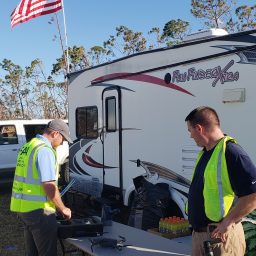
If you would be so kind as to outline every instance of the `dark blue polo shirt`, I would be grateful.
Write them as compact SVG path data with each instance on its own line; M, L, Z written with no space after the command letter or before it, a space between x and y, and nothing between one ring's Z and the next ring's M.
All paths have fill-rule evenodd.
M256 168L247 154L242 147L237 144L231 142L227 142L226 151L225 153L230 182L236 196L241 197L256 192ZM194 177L189 190L188 203L188 217L189 221L193 228L201 228L207 226L207 224L212 223L205 215L204 204L203 192L204 184L204 172L207 164L214 150L214 148L208 151L204 150L203 154L199 161L194 174Z

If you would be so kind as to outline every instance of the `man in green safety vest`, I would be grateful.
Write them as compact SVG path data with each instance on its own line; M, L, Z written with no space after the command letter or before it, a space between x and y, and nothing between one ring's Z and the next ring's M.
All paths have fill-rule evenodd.
M53 256L57 255L57 235L56 210L66 219L71 219L71 210L64 205L61 199L59 191L56 182L57 178L56 171L57 170L56 153L55 149L65 140L72 143L70 138L68 125L62 120L56 119L49 122L42 135L38 135L23 146L18 155L13 184L10 209L14 212L17 212L19 217L24 225L24 233L26 253L27 256Z
M198 146L203 148L197 158L191 184L189 191L187 208L188 214L188 218L193 230L192 237L192 256L204 256L204 241L211 240L214 256L222 256L226 255L233 256L240 256L244 255L246 246L243 228L241 224L241 219L256 208L256 168L247 154L237 143L234 139L228 136L224 135L220 127L220 122L216 111L212 108L203 106L195 109L189 113L185 120L190 134Z

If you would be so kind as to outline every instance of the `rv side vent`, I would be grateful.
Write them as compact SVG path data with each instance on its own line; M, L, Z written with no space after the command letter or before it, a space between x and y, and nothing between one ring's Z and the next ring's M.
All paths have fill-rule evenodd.
M184 145L182 148L182 175L188 179L190 180L192 179L192 175L197 157L197 156L201 149L195 145Z
M203 39L207 39L219 36L227 35L229 33L223 29L215 28L213 28L209 30L204 30L189 34L183 41L184 42L189 42Z
M245 102L245 88L237 88L235 89L225 89L223 92L223 97L222 102L225 103L230 103Z

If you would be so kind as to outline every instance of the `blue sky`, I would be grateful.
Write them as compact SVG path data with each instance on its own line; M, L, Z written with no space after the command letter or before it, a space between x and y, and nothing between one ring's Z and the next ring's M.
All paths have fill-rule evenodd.
M120 25L124 25L135 31L140 31L146 33L153 27L158 27L163 28L164 24L173 19L181 19L191 22L192 32L203 27L199 20L194 18L190 12L191 0L131 0L127 1L121 0L64 0L67 27L68 41L69 46L77 45L78 46L83 46L87 49L96 45L102 45L103 41L107 40L111 34L115 34L115 28ZM12 11L18 4L21 0L1 0L0 17L1 17L0 26L0 43L1 47L0 56L0 61L6 58L11 60L23 68L28 65L33 59L38 58L43 61L46 73L49 74L53 63L55 63L57 58L61 56L61 49L59 41L53 41L54 35L57 35L57 29L55 25L49 25L48 22L52 16L51 14L39 17L18 25L12 29L10 26L10 15ZM237 0L237 6L244 4L251 5L255 4L255 0ZM62 14L60 10L59 17Z

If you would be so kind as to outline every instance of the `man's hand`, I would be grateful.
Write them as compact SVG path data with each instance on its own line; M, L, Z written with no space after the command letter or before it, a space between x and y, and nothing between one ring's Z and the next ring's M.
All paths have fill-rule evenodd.
M226 242L228 237L228 231L231 227L232 225L227 224L224 219L223 221L217 224L216 225L215 223L216 227L211 234L211 237L215 239L220 238L222 242Z
M62 216L66 219L68 220L71 219L71 212L70 208L65 207L61 212Z
M223 242L226 241L227 237L227 233L230 228L236 223L240 222L240 220L251 212L255 209L256 209L256 192L251 194L244 196L238 198L237 202L233 208L232 208L228 214L220 223L216 224L217 228L212 232L212 237L215 238L220 238Z

